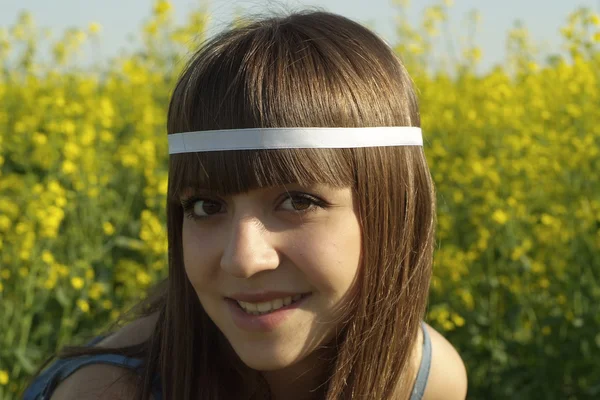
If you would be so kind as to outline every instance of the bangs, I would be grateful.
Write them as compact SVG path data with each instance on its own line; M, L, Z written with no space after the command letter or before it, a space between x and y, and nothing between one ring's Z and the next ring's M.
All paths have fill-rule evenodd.
M182 191L188 188L206 190L225 196L243 193L259 188L285 185L294 183L304 186L323 184L338 188L352 186L355 182L352 151L348 149L279 149L275 150L250 150L173 154L170 159L169 174L169 201L179 203Z

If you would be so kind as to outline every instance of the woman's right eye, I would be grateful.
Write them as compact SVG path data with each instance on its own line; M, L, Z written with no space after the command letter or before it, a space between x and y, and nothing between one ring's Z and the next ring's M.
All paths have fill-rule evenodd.
M222 205L217 201L195 197L193 197L182 201L182 206L185 213L188 218L195 220L199 220L204 219L220 212Z

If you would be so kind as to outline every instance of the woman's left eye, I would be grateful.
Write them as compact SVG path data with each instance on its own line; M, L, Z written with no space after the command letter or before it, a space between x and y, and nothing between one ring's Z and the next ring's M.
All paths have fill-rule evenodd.
M281 207L288 211L292 211L298 213L303 213L315 211L319 208L325 208L327 204L322 200L310 195L303 193L289 193L287 198L281 203Z

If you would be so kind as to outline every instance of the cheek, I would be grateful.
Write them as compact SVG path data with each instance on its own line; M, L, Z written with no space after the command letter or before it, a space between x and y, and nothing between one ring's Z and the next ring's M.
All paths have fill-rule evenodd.
M358 226L352 225L343 229L327 230L312 236L304 242L299 242L303 249L300 253L305 260L299 260L296 265L302 267L309 280L313 282L320 290L328 292L345 293L352 284L358 272L361 260L361 238Z
M210 275L210 266L214 257L215 241L214 235L207 235L195 227L193 222L186 221L183 225L182 234L182 243L184 266L188 278L194 287L198 288L203 285Z

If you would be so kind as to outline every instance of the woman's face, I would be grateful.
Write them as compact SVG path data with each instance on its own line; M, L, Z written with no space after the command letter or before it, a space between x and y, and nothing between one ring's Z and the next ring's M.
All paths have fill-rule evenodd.
M286 187L270 187L228 197L221 197L216 193L187 192L181 198L185 211L183 226L183 247L185 270L204 309L221 331L246 365L257 370L270 371L290 366L303 359L320 345L334 337L336 327L340 326L338 309L344 296L348 293L359 268L361 256L361 234L351 188L338 189L322 185L303 187L296 185L286 185Z

